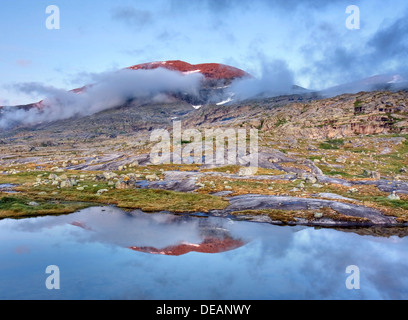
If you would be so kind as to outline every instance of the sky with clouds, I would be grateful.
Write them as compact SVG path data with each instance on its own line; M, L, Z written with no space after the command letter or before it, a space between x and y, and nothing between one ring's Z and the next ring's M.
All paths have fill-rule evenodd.
M0 75L0 105L11 105L36 101L42 97L36 93L25 93L18 90L22 83L39 83L62 89L70 89L86 85L95 73L106 72L145 62L177 59L192 63L219 62L239 67L257 76L262 76L262 72L274 72L274 66L285 66L296 84L309 88L320 89L378 74L407 71L408 27L408 2L404 0L395 0L388 2L377 0L334 1L312 0L157 0L146 1L134 0L101 1L57 0L13 0L3 4L0 13ZM350 5L357 5L360 10L360 30L350 30L346 28L346 8ZM60 10L60 30L48 30L45 23L48 16L45 9L50 5L57 5Z

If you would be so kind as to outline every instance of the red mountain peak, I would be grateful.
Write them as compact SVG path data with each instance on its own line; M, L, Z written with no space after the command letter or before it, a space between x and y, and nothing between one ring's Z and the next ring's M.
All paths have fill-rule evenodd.
M153 62L135 65L128 68L134 70L147 70L159 68L163 68L171 70L178 71L185 73L191 73L198 72L204 75L208 79L226 79L231 80L236 78L249 77L250 75L244 71L240 69L230 66L222 64L214 63L206 63L193 65L183 61L177 60L173 60L169 61L163 61Z

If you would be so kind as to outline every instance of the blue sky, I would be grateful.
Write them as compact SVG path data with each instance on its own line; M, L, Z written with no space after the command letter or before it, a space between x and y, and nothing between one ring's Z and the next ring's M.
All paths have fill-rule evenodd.
M110 1L47 0L15 0L4 2L0 12L0 49L0 105L33 102L42 97L19 92L16 88L17 84L33 82L65 89L70 89L87 84L92 74L118 69L144 62L177 59L193 63L216 62L230 64L248 71L259 76L267 65L281 60L299 85L317 89L382 73L406 71L408 42L408 2L404 0L393 0L392 3L378 0L334 1L312 0L297 1L269 0L156 0L149 1L129 0ZM344 24L348 16L345 12L348 5L357 5L360 9L361 26L359 30L348 30ZM48 5L57 5L60 10L60 30L48 30L44 24L48 16L44 11Z

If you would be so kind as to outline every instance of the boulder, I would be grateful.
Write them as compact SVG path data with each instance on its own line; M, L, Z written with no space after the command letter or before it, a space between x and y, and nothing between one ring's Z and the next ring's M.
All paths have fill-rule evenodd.
M48 178L50 180L57 180L58 178L59 177L55 174L50 174Z
M70 179L66 179L66 180L61 181L60 186L60 188L69 188L73 187L73 186Z
M241 168L238 173L239 176L250 176L255 175L258 169L259 168L253 167L243 167L245 168Z
M395 201L400 200L400 198L396 193L394 190L387 198L388 200Z
M37 207L40 205L36 202L32 201L33 202L29 202L28 205L33 207Z
M103 194L104 193L108 192L110 190L106 189L101 189L99 190L98 190L96 194L99 196Z
M153 175L146 175L146 180L151 181L157 181L161 179L155 174L151 174Z

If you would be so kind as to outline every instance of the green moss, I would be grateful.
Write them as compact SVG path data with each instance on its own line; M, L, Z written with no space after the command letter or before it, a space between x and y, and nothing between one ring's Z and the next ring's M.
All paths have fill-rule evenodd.
M344 145L344 140L342 139L329 139L324 142L320 143L319 146L320 149L331 150L337 150Z
M356 107L360 106L363 102L362 100L357 99L354 103L354 107Z
M29 198L22 196L5 196L0 199L0 218L21 217L34 216L50 214L62 214L71 213L84 208L88 207L92 205L91 203L73 202L45 201L35 201L38 205L34 206L28 204L34 201Z
M277 119L279 120L275 123L275 127L278 127L283 125L287 123L288 121L286 119L282 118L281 119Z
M382 205L395 208L400 208L406 210L408 210L408 201L404 200L390 200L385 197L381 196L379 197L374 197L372 200Z

